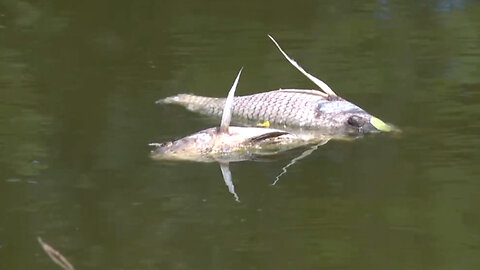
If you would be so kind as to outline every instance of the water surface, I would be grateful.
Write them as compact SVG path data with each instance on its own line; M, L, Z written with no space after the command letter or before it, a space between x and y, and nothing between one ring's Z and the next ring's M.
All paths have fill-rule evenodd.
M480 188L479 179L480 111L480 4L466 0L408 1L340 1L265 3L193 1L178 3L111 1L44 2L5 0L0 5L0 261L2 269L55 269L36 241L38 236L59 250L79 269L478 269L480 265ZM148 142L170 140L218 124L215 120L204 118L178 107L154 105L156 99L182 92L225 97L239 67L246 67L236 93L245 94L281 88L311 88L315 86L285 61L267 37L271 33L302 66L329 84L338 94L404 131L400 136L374 136L350 142L331 141L291 167L275 186L271 185L284 166L302 151L292 151L267 162L232 163L231 168L241 203L236 203L225 187L217 163L161 163L150 160Z

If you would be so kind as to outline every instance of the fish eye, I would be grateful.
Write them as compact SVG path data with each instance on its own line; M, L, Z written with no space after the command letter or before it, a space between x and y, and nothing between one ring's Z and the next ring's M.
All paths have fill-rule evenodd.
M365 121L360 117L356 115L352 115L354 116L350 116L347 121L349 125L356 127L362 127Z

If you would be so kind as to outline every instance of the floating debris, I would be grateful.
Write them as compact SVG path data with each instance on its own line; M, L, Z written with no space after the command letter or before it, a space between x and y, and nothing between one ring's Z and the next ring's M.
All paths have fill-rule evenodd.
M65 270L75 270L75 269L71 263L58 251L48 244L43 241L39 236L37 239L39 243L48 256L52 259L51 260Z

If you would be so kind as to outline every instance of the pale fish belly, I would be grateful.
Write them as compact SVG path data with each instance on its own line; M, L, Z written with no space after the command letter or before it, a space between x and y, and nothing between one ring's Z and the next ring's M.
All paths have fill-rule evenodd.
M233 161L249 159L253 156L262 155L272 155L298 147L311 144L311 142L307 141L300 137L281 130L267 128L245 127L230 127L228 133L220 133L218 128L210 128L179 139L174 141L156 144L152 144L156 147L151 153L151 158L159 160L185 160L206 162L219 161Z

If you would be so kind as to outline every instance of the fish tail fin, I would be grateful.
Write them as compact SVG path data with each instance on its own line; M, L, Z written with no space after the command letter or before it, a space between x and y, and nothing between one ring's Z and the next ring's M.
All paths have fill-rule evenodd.
M221 98L218 98L199 96L191 94L177 94L179 95L172 96L157 100L155 103L158 104L174 104L182 106L191 111L196 112L208 114L219 115L222 113L225 99Z
M166 97L167 98L160 99L155 102L157 104L176 104L180 105L185 104L196 102L196 98L199 97L194 95L188 94L178 94L178 95Z

